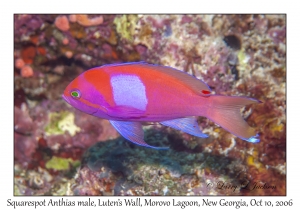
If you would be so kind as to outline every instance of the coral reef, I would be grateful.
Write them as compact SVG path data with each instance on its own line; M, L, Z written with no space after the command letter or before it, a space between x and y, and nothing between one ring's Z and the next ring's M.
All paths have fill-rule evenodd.
M14 150L15 170L14 195L286 195L286 17L282 15L118 15L90 15L80 14L60 15L14 14ZM65 103L61 98L62 91L74 78L87 69L105 64L137 61L142 60L155 64L171 66L191 74L207 83L214 93L228 95L243 95L261 100L263 104L247 106L241 110L246 121L259 132L261 142L257 144L252 144L237 138L202 116L197 119L202 131L210 136L206 139L200 139L157 124L144 126L146 140L149 144L159 146L169 146L170 150L160 151L136 146L123 139L107 121L79 112Z

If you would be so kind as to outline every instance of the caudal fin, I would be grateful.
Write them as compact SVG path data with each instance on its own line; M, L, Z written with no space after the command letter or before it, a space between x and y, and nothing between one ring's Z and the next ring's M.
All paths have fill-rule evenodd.
M256 143L260 142L258 134L255 133L255 129L249 126L242 117L240 112L240 108L244 107L246 105L256 103L261 103L260 101L255 99L244 97L232 96L228 96L214 95L210 97L210 107L207 113L206 117L210 119L228 131L242 139L252 143Z

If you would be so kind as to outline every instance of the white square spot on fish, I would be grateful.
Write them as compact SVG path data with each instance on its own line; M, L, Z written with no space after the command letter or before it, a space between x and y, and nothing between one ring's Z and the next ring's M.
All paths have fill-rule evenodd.
M113 91L113 95L116 105L123 105L132 107L141 110L145 110L148 102L146 94L145 86L138 76L134 75L126 75L120 74L122 75L116 75L112 76L110 81Z

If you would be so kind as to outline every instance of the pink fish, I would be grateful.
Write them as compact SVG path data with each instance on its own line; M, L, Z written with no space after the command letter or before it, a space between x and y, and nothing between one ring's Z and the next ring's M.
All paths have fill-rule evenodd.
M108 119L117 131L126 139L138 145L159 149L165 149L148 145L144 140L144 134L141 122L158 122L162 124L198 137L205 138L209 136L201 132L197 123L195 116L203 116L208 118L216 123L228 131L242 139L252 143L259 143L259 137L251 127L245 122L240 113L240 108L249 104L260 103L260 101L253 98L234 96L213 95L207 84L200 80L188 74L170 67L148 64L144 62L130 63L107 65L90 69L86 71L73 80L66 88L62 96L67 103L80 110L88 114L101 118Z

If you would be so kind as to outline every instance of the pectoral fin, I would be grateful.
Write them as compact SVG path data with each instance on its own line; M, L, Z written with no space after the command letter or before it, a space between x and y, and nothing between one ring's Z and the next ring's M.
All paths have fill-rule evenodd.
M137 109L133 107L125 106L117 106L115 107L111 107L107 108L107 114L112 117L115 117L122 118L122 116L126 115L127 116L123 118L126 119L125 118L129 120L132 119L138 119L145 116L145 111Z
M120 121L116 121L110 120L110 122L117 131L126 139L138 145L156 149L169 149L166 147L155 147L147 144L144 140L144 132L142 128L142 126L140 122L134 122Z
M182 118L165 121L159 122L163 125L171 127L178 130L182 131L191 135L203 138L207 138L209 136L203 133L202 133L195 118L193 117L189 117L185 118Z

